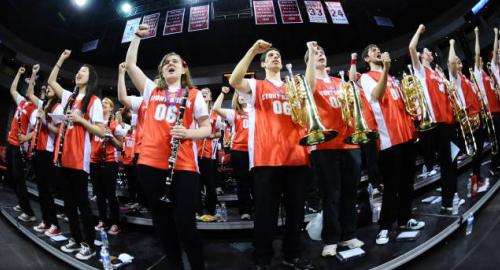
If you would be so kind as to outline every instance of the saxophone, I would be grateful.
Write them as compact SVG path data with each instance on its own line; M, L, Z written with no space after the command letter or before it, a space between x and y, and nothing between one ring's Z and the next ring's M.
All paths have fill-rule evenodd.
M57 160L56 159L55 166L57 167L61 167L61 161L63 150L65 134L67 130L67 127L70 123L68 119L66 117L62 125L59 140L59 144ZM64 115L67 115L71 110L76 99L76 97L78 93L78 87L75 87L64 109Z
M179 148L181 143L180 139L175 139L172 135L171 140L171 153L169 159L168 157L168 162L170 170L165 180L165 188L164 193L160 200L166 203L172 203L171 192L171 187L174 174L174 169L178 154ZM175 123L175 125L182 125L187 101L189 94L189 89L186 87L184 94L181 100L179 110L179 114Z

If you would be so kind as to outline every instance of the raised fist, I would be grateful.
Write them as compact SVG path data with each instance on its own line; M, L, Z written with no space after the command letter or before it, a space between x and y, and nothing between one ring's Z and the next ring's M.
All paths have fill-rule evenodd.
M66 50L68 49L64 50L60 57L61 58L64 60L68 59L69 58L71 54L71 50Z
M225 86L224 85L221 89L221 91L225 94L229 93L230 89L229 87Z
M258 39L253 45L251 49L252 49L255 54L261 54L265 52L268 49L272 47L272 44L261 39Z
M479 34L479 28L476 26L474 29L474 31L476 35Z
M384 67L389 68L390 68L391 62L390 54L387 52L383 52L385 53L382 53L381 57Z
M449 42L450 46L454 46L455 42L455 40L454 39L450 39Z
M125 62L121 62L123 63L119 64L119 72L120 74L124 74L126 71L126 64Z
M39 69L40 69L40 65L39 64L35 64L32 68L32 72L35 74L38 73Z
M147 34L149 33L149 28L150 28L148 24L141 24L140 26L139 24L138 30L137 28L136 34L142 38L143 37Z
M426 27L422 24L420 24L418 28L418 32L420 33L424 33L426 29Z
M21 67L18 69L18 73L22 75L23 74L25 73L25 67Z
M494 33L497 34L498 34L498 28L496 26L494 29Z
M352 53L351 56L352 61L353 60L357 60L358 55L356 54L358 53Z

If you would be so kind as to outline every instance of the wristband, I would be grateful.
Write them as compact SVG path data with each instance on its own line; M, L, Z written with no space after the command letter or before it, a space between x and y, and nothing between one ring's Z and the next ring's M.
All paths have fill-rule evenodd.
M351 59L351 65L356 65L357 63L357 59Z

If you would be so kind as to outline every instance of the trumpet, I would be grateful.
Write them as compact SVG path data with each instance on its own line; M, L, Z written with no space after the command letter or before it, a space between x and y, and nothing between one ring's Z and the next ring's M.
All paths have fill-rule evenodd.
M496 137L496 133L492 116L486 104L486 98L481 91L476 77L472 68L469 68L470 76L472 81L476 87L478 91L481 103L481 115L484 121L487 130L488 136L489 136L491 141L492 147L491 153L494 155L498 153L498 142Z
M345 84L344 77L344 71L340 71L339 73L342 79L341 90L341 94L339 98L340 106L341 104L342 117L345 123L350 127L354 127L354 132L345 139L345 144L365 144L373 140L378 138L378 132L368 129L364 116L364 113L360 95L355 86L354 82L350 81Z
M448 81L444 75L442 77L444 81L448 97L450 101L451 108L456 120L459 124L460 129L464 144L465 149L468 156L472 156L476 154L477 150L477 146L476 141L474 136L474 132L479 128L480 124L480 119L477 114L476 117L469 117L465 109L460 103L457 93L457 88Z
M289 100L291 107L291 113L292 121L303 127L308 127L308 134L303 137L299 142L300 145L305 146L311 146L326 142L336 137L338 132L334 130L330 130L326 129L320 120L316 105L310 88L303 75L294 75L292 71L292 65L287 63L286 67L290 75L286 77L286 94Z
M417 77L414 74L411 65L407 65L411 75L407 75L404 71L400 89L402 94L403 100L406 110L410 115L414 119L419 119L419 124L417 130L422 132L434 128L436 124L431 117L429 113L430 111L427 103L423 94L423 89L421 84Z

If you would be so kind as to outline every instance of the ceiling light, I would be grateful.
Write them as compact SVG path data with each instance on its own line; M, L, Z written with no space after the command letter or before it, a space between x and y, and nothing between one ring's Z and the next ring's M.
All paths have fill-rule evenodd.
M131 14L132 10L132 5L130 3L126 2L125 2L123 3L122 3L121 7L121 11L126 14L128 15Z
M73 0L74 4L76 4L78 7L82 7L86 5L88 1L86 0Z

